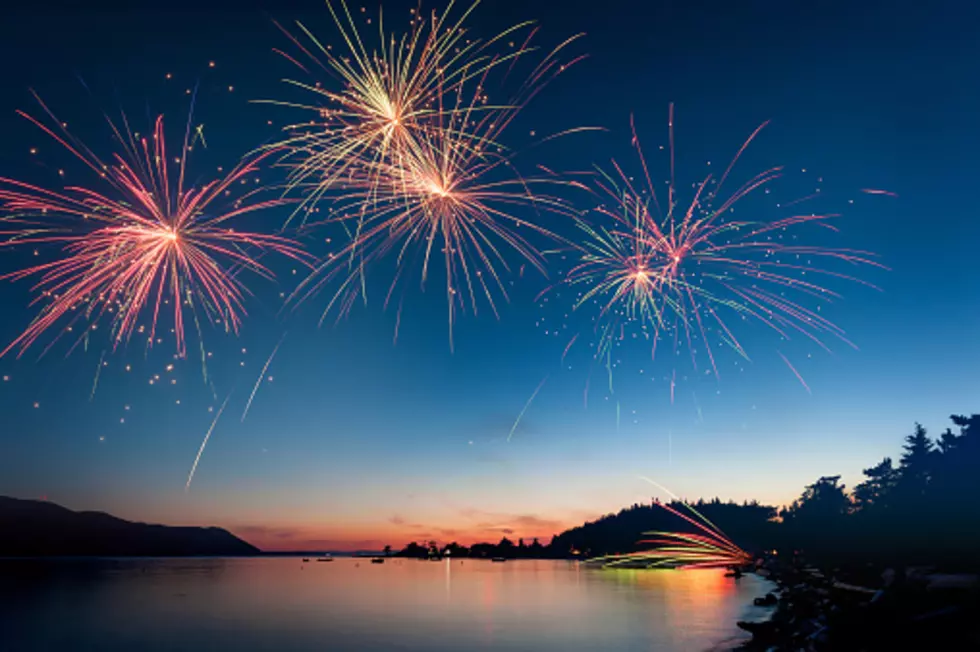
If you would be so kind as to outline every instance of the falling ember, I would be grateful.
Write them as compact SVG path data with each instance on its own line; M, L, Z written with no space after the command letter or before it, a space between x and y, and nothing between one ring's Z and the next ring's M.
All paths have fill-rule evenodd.
M507 439L508 443L511 439L524 415L537 395L545 384L549 376L545 376L533 392L516 419L508 435Z
M197 467L209 439L231 396L230 392L219 409L206 433L199 450L196 456L189 474L185 487L185 492L189 491L189 488L193 479Z
M899 197L896 193L890 191L878 189L861 189L861 192L868 194L875 195L881 195L893 197Z
M272 351L262 368L259 374L242 415L241 421L244 422L256 394L268 368L276 354L286 335L285 332ZM273 377L269 376L267 381L272 382Z
M579 335L578 333L572 337L566 345L563 351L561 358L561 362L564 363L565 358L569 351L576 341Z
M796 369L785 356L781 352L777 350L777 352L783 361L790 370L806 390L808 394L812 394L811 389Z
M13 280L39 276L34 288L40 294L35 302L47 301L27 329L0 353L1 357L16 348L20 357L46 331L70 332L77 320L86 319L94 326L101 317L111 322L113 350L144 328L136 322L149 313L148 345L162 341L156 336L161 308L170 305L178 357L185 356L185 307L190 306L195 316L200 305L212 323L222 323L237 333L244 310L245 287L239 276L243 269L268 278L273 275L248 250L272 251L303 261L308 256L291 241L281 237L229 229L230 221L242 215L282 204L283 200L250 201L250 194L224 212L211 208L230 185L251 174L269 153L240 163L225 178L186 188L186 164L191 125L189 114L176 174L169 169L163 118L157 118L150 140L132 133L124 119L122 131L110 120L109 125L122 149L109 166L67 131L52 128L24 113L20 113L100 176L111 193L73 185L60 193L9 178L0 178L0 211L26 223L22 230L11 235L0 247L38 244L60 246L60 258L0 276ZM57 124L57 119L35 94L45 113ZM67 319L67 328L57 326Z
M107 351L103 350L97 367L89 400L90 402L93 400L98 387L100 377L106 352Z

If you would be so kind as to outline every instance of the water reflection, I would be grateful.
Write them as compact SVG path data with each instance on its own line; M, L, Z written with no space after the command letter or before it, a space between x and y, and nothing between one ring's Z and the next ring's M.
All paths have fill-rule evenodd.
M46 650L154 651L234 650L240 652L318 650L370 651L551 650L570 652L604 650L699 650L733 635L735 619L745 616L752 599L767 590L759 579L748 575L737 582L717 571L588 570L570 562L526 561L497 564L476 560L431 562L399 559L376 565L341 558L330 564L303 563L297 558L255 559L125 560L37 562L0 561L0 621L0 629L18 652Z
M672 649L697 649L702 640L701 632L715 630L719 615L730 612L729 605L742 604L756 595L760 588L757 581L744 582L725 577L722 569L693 571L677 570L652 571L629 569L608 569L600 575L608 581L616 583L620 591L632 599L646 603L647 624L653 631L650 636L656 636ZM652 594L659 597L654 602L649 599Z

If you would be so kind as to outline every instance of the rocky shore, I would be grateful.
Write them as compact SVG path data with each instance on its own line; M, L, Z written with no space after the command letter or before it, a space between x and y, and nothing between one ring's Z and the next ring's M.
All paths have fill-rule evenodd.
M739 621L738 626L752 634L752 639L736 649L772 652L796 652L906 650L980 650L980 577L970 574L940 574L929 568L919 567L876 569L871 566L824 568L809 565L801 558L786 560L772 556L758 561L752 571L775 582L778 589L756 599L756 605L774 607L769 620L754 622Z

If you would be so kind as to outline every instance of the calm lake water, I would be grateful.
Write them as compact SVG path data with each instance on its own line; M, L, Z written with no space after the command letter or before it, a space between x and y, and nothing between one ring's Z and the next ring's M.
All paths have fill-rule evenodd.
M736 619L760 617L764 611L750 605L770 588L764 580L750 575L736 581L719 571L645 571L589 569L565 561L442 561L390 560L381 566L362 560L337 558L333 563L302 563L298 557L296 558L0 561L0 648L5 652L63 651L316 652L404 651L457 652L477 650L589 652L610 651L702 651L737 639Z

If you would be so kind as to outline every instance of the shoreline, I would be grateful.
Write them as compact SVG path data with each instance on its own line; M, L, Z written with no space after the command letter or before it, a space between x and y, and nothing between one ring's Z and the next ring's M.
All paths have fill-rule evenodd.
M929 567L877 568L870 564L862 567L817 567L798 557L789 561L766 556L749 571L773 582L777 588L755 599L755 605L774 609L768 618L760 621L738 621L736 625L752 638L731 650L776 652L789 651L887 650L980 649L980 577L974 574L946 574Z

